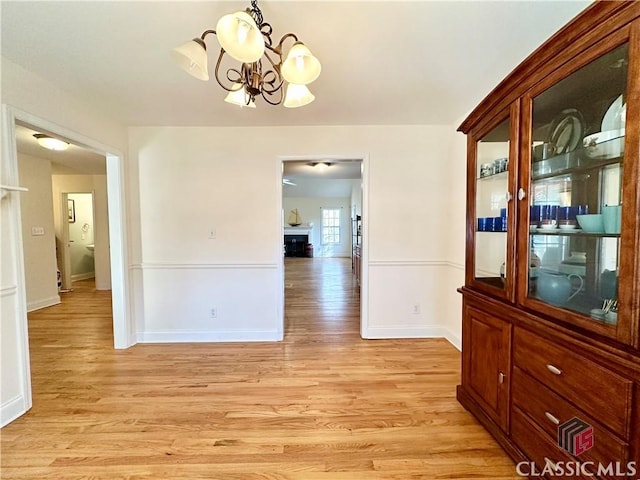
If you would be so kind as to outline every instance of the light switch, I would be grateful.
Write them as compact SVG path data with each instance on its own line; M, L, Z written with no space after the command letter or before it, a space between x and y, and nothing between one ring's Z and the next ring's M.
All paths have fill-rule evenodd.
M208 239L215 239L216 237L216 229L213 227L209 229Z
M34 236L43 236L45 235L45 231L44 227L40 227L32 226L31 229L31 235Z

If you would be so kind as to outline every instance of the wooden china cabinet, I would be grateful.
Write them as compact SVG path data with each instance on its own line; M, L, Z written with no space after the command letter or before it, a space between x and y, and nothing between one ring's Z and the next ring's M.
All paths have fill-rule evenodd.
M468 193L465 285L460 290L463 296L462 382L457 391L457 399L485 426L516 462L525 462L523 472L554 477L579 469L575 478L640 478L640 2L600 2L593 4L540 47L491 92L458 129L467 135L468 155L467 184Z

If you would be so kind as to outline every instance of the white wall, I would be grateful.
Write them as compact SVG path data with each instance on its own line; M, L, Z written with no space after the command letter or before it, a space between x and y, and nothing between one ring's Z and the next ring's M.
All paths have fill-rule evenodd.
M210 128L206 127L176 128L134 127L129 130L131 168L139 183L140 219L140 250L133 266L144 289L144 302L136 306L145 318L137 324L139 341L275 339L282 337L282 313L278 309L282 289L279 273L282 257L280 194L282 158L342 155L353 158L368 156L369 179L368 262L370 294L367 338L444 335L442 326L447 310L438 280L447 268L449 184L442 179L449 178L452 129L447 126L344 126L336 127ZM216 232L216 239L207 238L212 227ZM211 318L211 308L218 310L217 318Z
M297 209L302 219L303 223L313 223L313 225L310 242L314 247L314 257L351 257L351 232L349 198L319 198L297 197L283 197L283 207L285 215L285 226L288 215L291 210ZM341 237L341 241L339 245L323 245L321 239L322 217L321 208L337 208L341 209L341 227L340 231Z
M19 176L21 186L27 187L30 191L20 195L26 288L27 310L31 311L60 303L57 284L57 272L53 210L51 202L52 189L51 180L51 163L47 160L21 154L18 157Z

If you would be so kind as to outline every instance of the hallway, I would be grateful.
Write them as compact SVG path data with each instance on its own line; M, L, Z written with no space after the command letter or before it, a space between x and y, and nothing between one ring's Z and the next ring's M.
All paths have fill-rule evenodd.
M285 258L285 340L301 341L306 334L323 335L339 335L358 340L360 336L360 290L351 271L351 260L347 258Z

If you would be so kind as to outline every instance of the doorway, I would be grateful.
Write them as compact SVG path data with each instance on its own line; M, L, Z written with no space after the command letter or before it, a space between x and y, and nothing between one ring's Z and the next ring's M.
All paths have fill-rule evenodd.
M65 192L61 194L62 205L66 206L66 215L62 216L67 220L62 222L65 229L62 240L58 264L62 275L63 288L72 290L73 282L80 280L95 279L95 240L94 201L92 192L85 192L71 193Z
M135 343L130 324L127 289L129 283L127 279L125 213L124 204L124 170L123 155L113 149L58 125L30 114L8 106L3 106L3 115L6 121L6 128L2 130L3 140L7 146L7 164L12 174L6 179L15 184L19 184L18 169L18 148L24 151L25 145L19 135L22 127L61 138L66 142L84 152L89 152L101 159L106 180L104 187L104 202L108 215L104 215L104 231L108 232L104 237L104 251L107 252L106 261L108 273L108 286L112 292L114 348L127 348ZM17 296L26 297L24 281L24 250L19 248L15 259L18 276L22 281L18 283ZM79 171L89 176L93 173L82 169L87 167L72 156L71 148L66 153ZM16 246L21 242L17 231L21 221L20 209L16 208L14 213L18 223L13 233ZM26 340L26 311L17 311L16 314L23 324ZM28 344L25 339L23 347L28 353ZM94 217L94 222L99 221L98 217Z
M324 312L334 312L328 315L318 314L319 323L331 317L331 323L315 331L339 333L346 326L339 321L341 312L357 322L356 329L363 338L366 330L366 262L361 261L366 253L366 200L367 196L366 157L360 158L333 157L328 160L326 156L321 159L309 158L281 159L281 223L283 260L282 267L283 297L283 337L300 327L291 324L304 299L325 305ZM302 328L309 331L308 325Z

